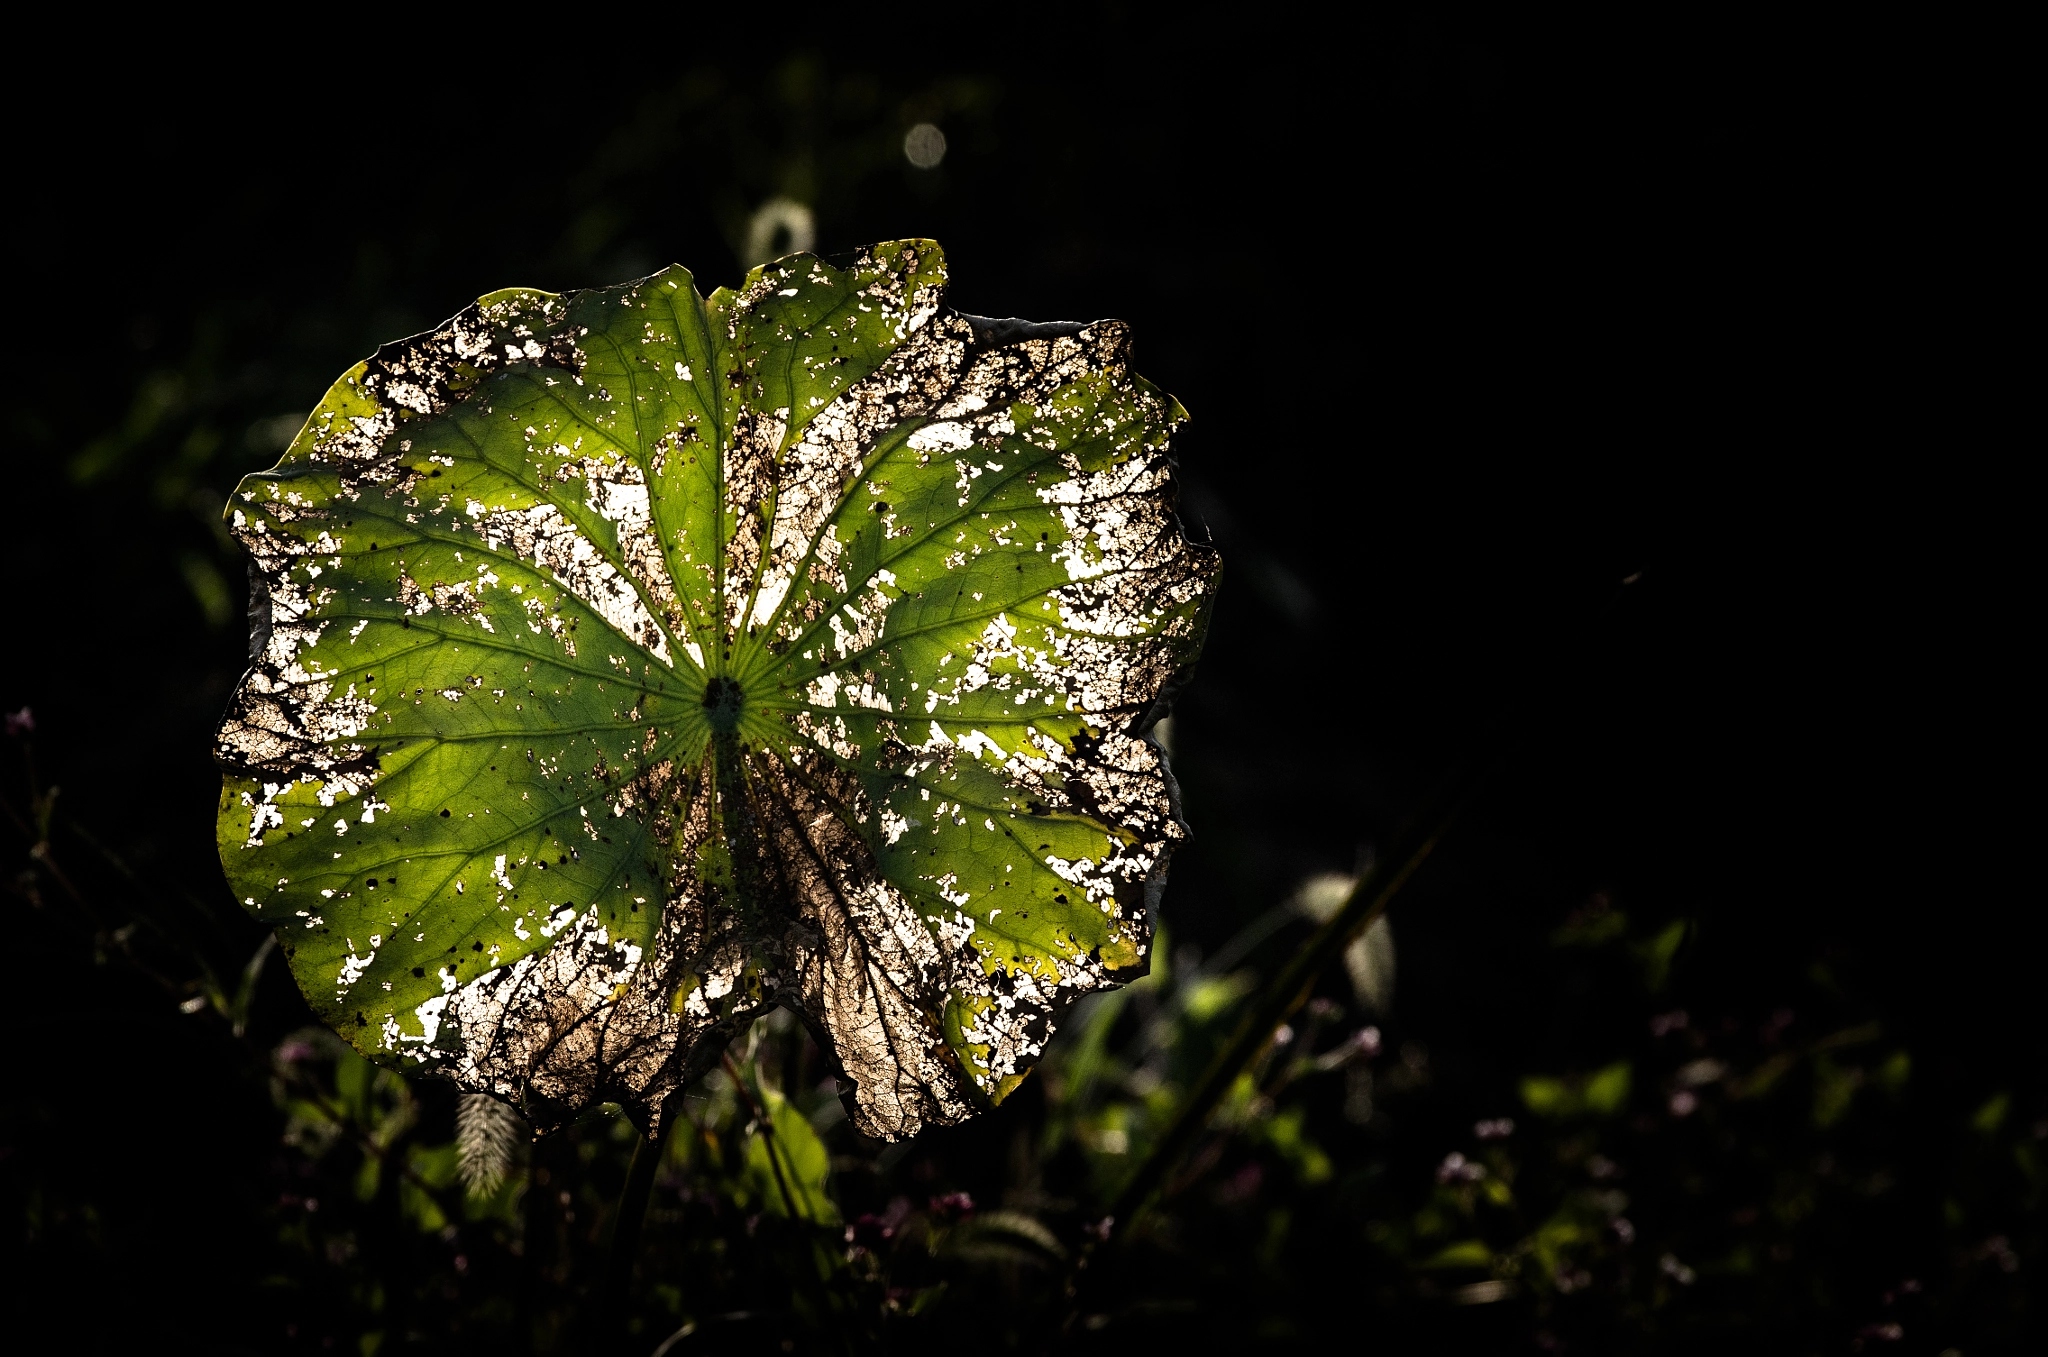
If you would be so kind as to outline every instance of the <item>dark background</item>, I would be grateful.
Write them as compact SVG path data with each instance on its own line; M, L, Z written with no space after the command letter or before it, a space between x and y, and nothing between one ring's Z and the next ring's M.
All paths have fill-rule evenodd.
M1019 31L942 35L939 15L866 10L714 36L649 12L637 33L571 38L564 15L510 47L403 46L357 13L327 39L240 57L102 50L82 36L22 74L9 174L14 276L5 576L12 598L0 704L34 711L34 758L69 816L153 885L220 904L208 742L245 651L240 559L215 525L222 500L352 361L500 286L602 286L683 262L705 287L739 282L748 215L776 194L813 206L821 252L914 234L942 242L963 311L1131 321L1138 369L1187 405L1184 506L1224 550L1228 573L1200 677L1175 716L1176 761L1194 830L1165 903L1176 942L1211 951L1313 872L1351 869L1503 708L1529 737L1503 780L1393 913L1402 971L1396 1030L1431 1052L1435 1101L1391 1132L1388 1163L1436 1161L1435 1128L1512 1108L1518 1075L1600 1065L1665 1007L1754 1027L1782 1009L1874 1022L1913 1059L1910 1092L1871 1130L1892 1178L1795 1264L1807 1290L1726 1302L1756 1333L1802 1331L1796 1350L1845 1351L1901 1277L1925 1277L1963 1351L2024 1340L2024 1279L2042 1265L2038 1179L1966 1167L1977 1110L2009 1094L2008 1139L2046 1132L2033 880L2020 874L2032 725L2018 717L2029 610L2014 605L2024 551L1995 402L2015 363L1999 349L2005 188L1983 149L2013 104L1975 39L1855 17L1811 29L1740 15L1532 22L1515 9L1375 7L1341 21L1268 6L1159 18L1128 7L1017 19ZM250 1294L270 1265L236 1212L267 1190L248 1171L276 1134L262 1099L155 990L18 894L4 1131L14 1315L86 1313L110 1336ZM1596 894L1641 919L1689 924L1670 994L1628 1000L1556 962L1546 940ZM261 932L195 909L193 927L232 970ZM1467 1317L1396 1297L1384 1320L1423 1336ZM901 137L928 120L949 138L938 169L909 166ZM298 1023L288 985L270 984L270 1028ZM1996 1274L1992 1234L2010 1238L2019 1272ZM1814 1172L1789 1141L1775 1173Z

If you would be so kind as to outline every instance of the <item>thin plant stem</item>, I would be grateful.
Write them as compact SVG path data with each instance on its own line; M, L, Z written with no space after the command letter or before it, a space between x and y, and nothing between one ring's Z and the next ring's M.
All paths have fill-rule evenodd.
M778 1190L790 1220L809 1219L808 1210L800 1213L784 1173L772 1118L764 1097L758 1099L748 1087L739 1069L728 1054L722 1058L725 1071L754 1116L761 1131L764 1146Z
M616 1209L600 1296L596 1327L609 1350L621 1339L639 1241L655 1177L680 1111L680 1093L672 1094L661 1110L659 1127L653 1136L642 1136L636 1145L625 1184Z
M726 1054L721 1057L724 1069L741 1099L755 1117L787 1219L804 1227L817 1226L809 1192L796 1184L803 1197L801 1209L790 1183L796 1176L794 1160L785 1162L786 1148L775 1131L771 1109L758 1083L758 1065L753 1065L757 1085L750 1089L740 1067ZM830 1321L846 1318L846 1298L834 1284L843 1276L843 1258L821 1244L808 1229L803 1240L817 1271L796 1270L791 1279L798 1289L808 1294L820 1316ZM854 1329L835 1322L833 1330L843 1351L855 1350Z

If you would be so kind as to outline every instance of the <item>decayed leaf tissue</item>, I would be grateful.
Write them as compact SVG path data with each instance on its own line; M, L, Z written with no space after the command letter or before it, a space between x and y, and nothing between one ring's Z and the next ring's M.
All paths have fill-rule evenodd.
M750 1019L777 1003L799 1014L839 1063L856 1126L888 1139L963 1120L1016 1086L1073 1000L1146 970L1152 910L1182 827L1172 775L1150 730L1198 654L1219 563L1177 520L1167 445L1181 408L1128 371L1124 326L989 321L945 309L943 256L930 241L874 245L843 267L796 255L704 299L681 267L620 287L559 295L517 289L487 296L436 331L385 347L336 383L277 467L241 483L227 517L252 557L252 663L219 734L221 859L243 905L274 927L313 1007L362 1049L516 1103L541 1128L611 1099L654 1119Z

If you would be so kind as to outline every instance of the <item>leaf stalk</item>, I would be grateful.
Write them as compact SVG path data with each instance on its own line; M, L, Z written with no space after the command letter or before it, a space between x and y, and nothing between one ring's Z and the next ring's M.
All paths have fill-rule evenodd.
M622 1337L635 1260L655 1177L680 1111L680 1092L672 1094L661 1110L659 1126L654 1136L641 1136L637 1142L615 1214L600 1296L597 1328L603 1339L602 1350L614 1350Z

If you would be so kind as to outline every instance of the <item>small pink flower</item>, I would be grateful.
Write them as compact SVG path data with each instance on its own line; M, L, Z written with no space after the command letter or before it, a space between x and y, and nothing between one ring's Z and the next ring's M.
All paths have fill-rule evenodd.
M954 1192L931 1198L928 1204L929 1211L934 1215L944 1218L964 1217L973 1213L975 1209L975 1205L970 1195L964 1192Z
M1437 1182L1445 1185L1478 1181L1486 1176L1485 1166L1467 1160L1461 1153L1454 1151L1446 1155L1436 1172Z

